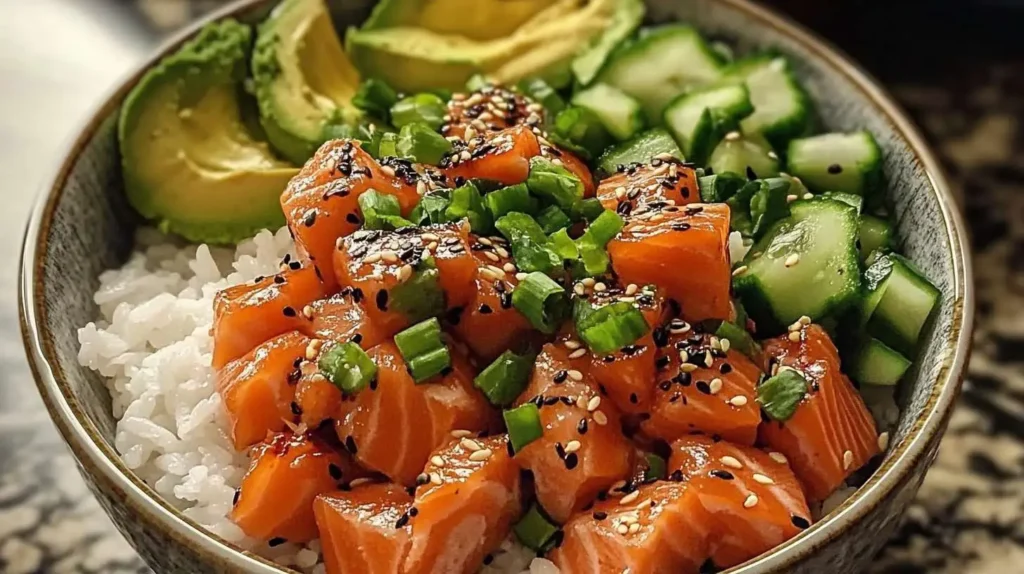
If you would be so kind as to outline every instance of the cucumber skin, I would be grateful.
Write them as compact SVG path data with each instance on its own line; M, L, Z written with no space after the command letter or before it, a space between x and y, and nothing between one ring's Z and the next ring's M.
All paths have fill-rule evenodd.
M715 89L694 91L683 94L672 100L665 108L661 122L675 138L691 162L701 165L705 163L716 145L727 132L738 128L740 121L755 111L749 100L749 94L745 86L739 85L744 95L743 101L725 108L718 107L712 108L706 106L691 134L678 134L669 120L675 107L685 105L692 101L694 97ZM687 136L692 136L683 144ZM721 86L717 89L725 88L728 86Z
M788 60L780 54L772 50L737 60L723 70L724 82L743 82L746 86L746 80L753 72L777 59L782 58L786 63L783 71L798 103L799 112L775 123L761 128L755 131L746 126L744 132L758 133L766 138L776 150L785 151L790 140L810 134L813 128L814 104L810 96L797 79Z
M608 175L616 173L618 165L623 165L634 162L645 163L649 162L653 156L659 153L669 153L681 161L685 161L684 156L673 138L667 131L661 128L655 128L641 133L629 140L607 149L597 160L597 165L600 171ZM641 158L630 157L627 152L638 145L651 143L655 142L666 145L653 150L651 157ZM624 159L629 161L620 161Z
M870 338L861 342L846 362L848 366L848 375L859 384L882 386L895 386L913 363L903 355L877 339Z
M806 141L825 136L831 136L837 134L822 134L808 138L798 139L790 141L787 150L787 162L790 173L800 178L808 188L817 193L832 191L844 192L871 197L882 187L884 180L882 169L883 158L881 149L871 133L865 130L844 134L849 137L860 135L868 145L871 156L853 166L844 166L844 169L857 169L860 173L861 179L859 188L851 188L833 183L837 176L827 173L827 166L821 165L803 166L797 148L803 145L808 145Z
M866 332L888 346L910 358L916 356L922 334L926 333L936 313L941 293L908 259L896 254L889 254L882 257L865 272L864 300L866 305L861 308L861 322ZM898 272L897 266L901 266L913 277L922 289L929 292L934 300L928 314L921 323L913 342L901 336L902 329L889 318L877 313L877 306L885 296L889 286L888 281L892 273ZM885 291L878 293L883 287Z

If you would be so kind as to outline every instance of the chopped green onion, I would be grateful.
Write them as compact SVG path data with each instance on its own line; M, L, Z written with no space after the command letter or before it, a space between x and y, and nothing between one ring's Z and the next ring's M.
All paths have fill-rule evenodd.
M449 221L446 212L451 202L451 195L450 190L441 189L430 192L423 196L410 215L410 219L414 224L422 226L424 225L444 223Z
M375 136L379 139L380 132L373 123L365 122L361 122L357 124L353 124L344 118L339 118L336 123L330 118L324 122L321 131L321 137L324 141L338 139L351 139L359 141L362 148L372 155L373 140Z
M471 181L453 190L451 194L451 202L447 209L445 214L449 221L455 221L465 218L469 220L472 231L479 234L488 233L493 229L493 220L490 213L484 204L483 197L475 183Z
M580 239L580 242L590 242L599 247L604 248L622 229L625 223L623 219L620 215L613 211L606 209L595 219L589 225Z
M546 517L535 502L523 517L514 525L513 530L518 540L525 546L539 553L546 552L552 546L559 527Z
M522 392L527 386L534 362L535 355L518 355L507 349L474 379L474 386L481 390L491 403L496 406L505 406L511 404Z
M380 140L376 147L378 151L377 156L378 159L385 157L398 157L399 155L397 150L398 134L391 132L383 132L380 137Z
M334 345L321 356L318 362L319 370L330 382L347 394L355 394L367 386L377 373L377 367L365 351L356 344L352 342Z
M537 329L546 334L552 334L569 313L569 305L567 296L563 287L542 272L532 272L517 285L512 294L513 306Z
M391 230L412 225L410 221L406 220L400 216L400 206L396 197L370 189L360 195L357 201L364 219L364 227L368 229L384 229Z
M444 122L443 118L447 111L446 103L439 96L429 93L421 93L406 97L395 103L390 109L391 123L397 128L414 123L424 123L435 131L440 129Z
M545 233L550 235L562 229L569 227L572 222L563 210L554 205L550 205L538 213L535 219Z
M416 383L422 383L427 381L433 377L444 372L444 370L451 366L451 357L447 347L442 347L429 352L415 357L407 362L409 371Z
M795 411L807 392L807 381L801 373L791 368L780 368L777 374L769 378L759 385L757 389L757 401L768 416L777 421L785 421L792 417Z
M548 114L552 117L560 112L565 107L566 102L552 86L542 79L538 78L522 80L517 86L520 91L535 102L543 106Z
M537 211L537 199L531 196L529 190L525 184L518 184L498 189L484 196L484 200L492 216L496 219L510 212L518 212L532 214Z
M728 340L730 347L744 354L753 360L757 360L761 352L760 346L747 331L736 324L728 321L722 321L715 333L722 340Z
M571 209L574 204L583 198L583 184L577 177L561 165L557 165L547 158L538 156L530 159L530 169L526 184L532 194L563 209Z
M591 243L579 243L580 260L582 264L582 270L585 276L592 277L606 273L610 265L610 258L605 249L597 246Z
M630 303L622 301L595 308L588 302L582 299L577 299L573 309L574 321L578 335L594 353L602 354L610 353L633 343L650 330L641 312Z
M519 453L521 449L542 436L543 430L539 415L539 409L536 404L529 402L518 407L504 411L503 415L508 431L509 439L512 445L514 453Z
M445 297L439 281L439 273L431 257L422 261L409 279L391 288L389 297L390 301L390 308L402 314L412 322L416 322L440 315L445 309Z
M552 234L549 239L551 248L556 254L564 260L576 260L579 256L579 251L576 242L569 237L567 230L563 228Z
M370 115L388 121L390 109L398 100L398 96L394 89L387 83L376 78L368 78L362 82L352 100L354 106Z
M415 162L432 165L438 165L444 156L452 150L452 143L425 124L417 122L405 125L401 128L396 146L396 150L399 156L410 159Z
M748 181L745 177L729 172L700 177L698 183L701 199L705 203L723 203L735 194Z
M466 83L466 89L471 92L474 92L493 84L484 74L475 74L469 78Z
M667 475L667 465L665 459L653 453L645 453L645 457L647 464L647 468L644 475L644 482L653 481L665 479Z
M568 212L572 221L593 221L602 214L605 210L599 199L595 198L588 198L580 201L573 205L572 209Z
M790 184L788 180L781 178L771 178L760 181L759 189L755 192L750 201L750 216L753 224L751 234L756 239L765 233L772 224L791 215L787 197Z
M607 130L597 115L587 109L570 105L558 113L555 118L549 135L552 142L564 149L574 152L586 160L597 158L605 149L614 144L615 140Z
M531 216L524 213L512 212L503 216L495 222L495 226L502 235L509 241L516 264L521 271L527 273L536 271L547 273L560 268L562 262L558 255L553 252L549 245L549 238Z

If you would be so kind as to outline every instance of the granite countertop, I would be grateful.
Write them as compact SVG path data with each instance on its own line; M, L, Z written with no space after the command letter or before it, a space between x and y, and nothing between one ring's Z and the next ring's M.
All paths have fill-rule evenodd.
M857 2L855 9L779 0L800 17L852 53L891 90L916 121L939 154L960 197L973 237L978 308L975 348L963 394L935 464L902 528L877 560L872 573L1002 573L1024 571L1024 357L1018 351L1024 343L1024 129L1024 48L1010 22L1024 18L1024 11L999 2L976 2L972 11L956 12L966 3L922 2ZM0 354L0 573L17 574L36 572L149 572L96 505L46 414L32 384L18 334L15 296L16 264L22 226L38 184L52 156L88 107L117 76L141 58L164 33L216 3L209 0L37 0L0 2L0 68L6 77L0 98L0 172L5 204L0 244L8 264L0 268L3 341ZM44 39L23 24L44 17L50 28Z

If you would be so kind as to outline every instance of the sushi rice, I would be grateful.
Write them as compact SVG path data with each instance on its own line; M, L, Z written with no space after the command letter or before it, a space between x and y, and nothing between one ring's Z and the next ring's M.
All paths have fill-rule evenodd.
M305 572L321 574L324 570L318 540L303 546L289 543L270 548L266 543L248 538L229 518L233 498L250 463L246 453L233 451L228 430L228 417L216 388L215 372L211 369L213 304L215 294L226 287L276 273L284 255L294 255L294 245L286 227L274 233L265 230L231 250L178 243L151 229L139 230L137 250L123 267L102 273L95 297L101 317L79 329L79 363L101 374L112 396L112 411L117 421L114 445L125 464L171 504L212 533L281 564ZM511 540L506 541L482 570L483 574L557 574L558 567ZM898 415L890 390L867 397L868 405L882 430L892 427ZM819 509L828 513L856 490L850 487L838 489ZM748 249L734 233L729 245L734 260Z

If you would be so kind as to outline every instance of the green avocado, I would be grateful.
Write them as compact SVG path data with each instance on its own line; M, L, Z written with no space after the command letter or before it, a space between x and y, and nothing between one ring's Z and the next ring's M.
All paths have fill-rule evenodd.
M359 112L350 103L359 86L359 75L344 52L324 0L284 0L259 27L252 61L253 79L262 123L270 142L281 154L297 164L304 163L326 139L325 126L337 123L350 123L358 118Z
M637 0L592 0L584 3L577 0L545 0L384 0L361 28L350 28L346 35L346 47L355 65L364 76L381 78L401 91L414 92L439 88L462 89L471 76L482 74L499 83L512 84L526 77L542 77L557 86L565 86L573 75L570 68L576 55L596 49L601 53L589 57L599 66L608 48L599 40L608 33L621 40L639 24L643 11ZM586 71L595 63L581 64Z
M276 229L285 223L278 198L298 169L276 158L268 146L249 127L243 113L247 98L242 87L253 34L248 27L230 19L208 25L190 42L149 70L127 97L121 109L118 130L125 186L129 201L142 216L155 221L163 231L180 235L192 241L226 244L239 241L264 228Z

